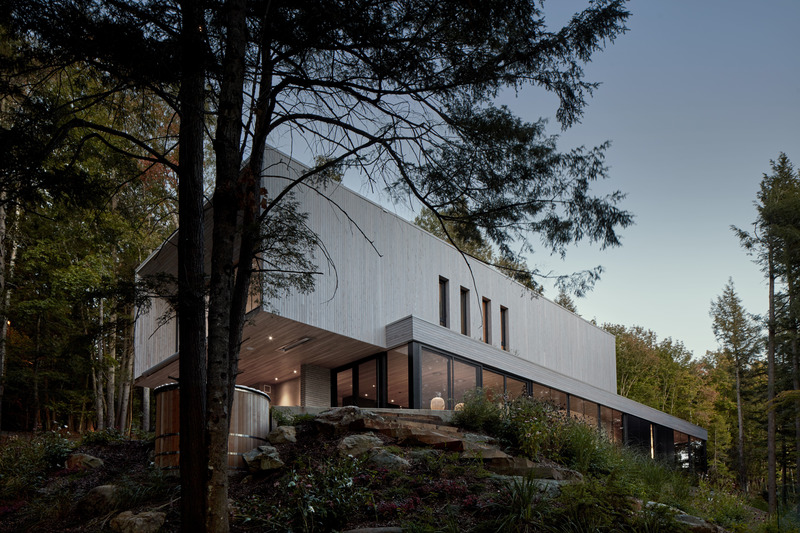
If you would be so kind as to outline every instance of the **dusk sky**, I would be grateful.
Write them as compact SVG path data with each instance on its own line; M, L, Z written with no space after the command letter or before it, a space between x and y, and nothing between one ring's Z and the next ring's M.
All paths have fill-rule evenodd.
M755 2L732 0L632 0L628 5L632 15L627 24L629 31L610 44L585 69L588 80L602 83L586 109L581 123L562 133L555 119L557 98L536 88L503 95L500 101L528 121L548 117L550 133L560 134L559 148L564 151L579 145L596 146L607 140L613 143L607 154L610 179L595 186L596 191L620 190L628 194L621 207L635 213L635 225L622 232L622 247L604 250L584 243L568 252L566 262L542 252L529 258L529 263L545 271L564 273L602 265L606 271L591 293L575 301L580 315L587 319L651 329L662 339L668 337L681 342L698 357L717 348L709 315L710 305L731 277L748 312L765 314L768 290L762 273L741 248L730 226L751 229L756 216L754 204L762 175L770 171L770 161L784 151L796 167L800 162L800 0L766 0ZM548 18L554 26L587 4L585 0L560 0L544 3ZM373 197L348 175L344 183ZM400 206L393 207L401 216L414 218ZM554 300L558 291L549 287L544 294Z
M636 224L623 232L623 247L604 251L584 245L569 252L565 265L555 257L533 256L532 263L559 271L603 265L606 271L593 291L575 303L584 318L630 326L639 325L684 343L697 357L717 347L709 315L710 301L720 294L731 277L748 312L766 314L767 288L762 272L743 251L729 226L751 229L756 216L754 204L762 175L770 170L770 161L784 151L797 168L800 158L800 0L766 0L758 2L723 0L634 0L630 2L629 30L585 68L588 79L601 82L580 123L561 136L561 149L579 145L594 146L608 139L613 143L607 154L610 179L602 186L628 193L622 206L636 214ZM527 119L549 115L541 109L555 104L533 89L505 102ZM581 2L558 2L545 6L571 7L570 13L580 8ZM553 299L555 290L545 293Z

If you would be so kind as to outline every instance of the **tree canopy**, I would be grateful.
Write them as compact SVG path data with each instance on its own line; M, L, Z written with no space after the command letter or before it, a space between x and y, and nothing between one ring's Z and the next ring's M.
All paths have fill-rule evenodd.
M288 204L294 186L335 167L362 172L364 179L388 189L396 200L410 199L430 209L438 219L469 220L508 258L513 248L565 254L567 244L585 240L605 246L619 245L618 231L632 223L631 215L618 207L622 194L593 195L590 184L607 176L603 158L606 146L558 152L555 136L546 134L544 121L526 123L492 101L501 89L533 85L557 95L556 117L564 128L576 123L597 83L585 80L582 65L624 31L628 13L622 0L599 0L589 3L561 28L550 28L541 3L528 0L471 2L434 0L360 1L314 0L141 1L91 0L10 0L6 4L12 29L28 43L18 64L30 70L78 67L100 82L96 90L63 109L70 119L59 122L48 137L57 140L74 135L82 141L96 140L111 150L171 169L179 177L178 311L180 318L181 434L196 445L181 452L183 527L196 530L227 530L227 432L246 302L262 223ZM258 179L265 174L262 153L267 142L305 146L320 163L272 197L264 196ZM104 124L70 110L110 105L122 95L137 95L160 102L173 116L161 130L141 130L138 121ZM214 176L212 254L207 274L203 252L203 179ZM596 271L574 279L579 289L597 278ZM456 201L465 208L456 216L446 210ZM299 237L298 245L313 245L313 238ZM205 332L206 293L209 317L207 342Z

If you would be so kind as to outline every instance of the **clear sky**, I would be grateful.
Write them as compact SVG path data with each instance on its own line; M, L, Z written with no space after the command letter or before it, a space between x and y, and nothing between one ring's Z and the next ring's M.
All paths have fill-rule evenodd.
M710 302L721 293L730 276L748 312L765 314L768 294L762 272L741 249L730 225L749 229L756 216L754 202L762 175L770 170L769 162L784 151L797 167L800 160L800 0L634 0L630 2L629 30L585 68L588 79L603 83L587 107L582 122L561 136L560 148L613 141L607 157L611 178L602 186L628 193L622 206L636 214L636 224L623 232L623 247L602 251L585 245L570 251L563 265L557 257L533 256L532 263L561 271L602 265L607 269L593 291L575 303L583 317L629 326L639 325L684 343L697 357L717 347L709 315ZM554 101L534 90L503 101L526 119L553 115ZM579 9L583 2L558 0L545 5L557 8L559 17ZM554 289L545 293L554 298Z
M754 203L762 175L770 170L770 161L784 151L797 167L800 161L800 0L631 0L628 5L632 15L627 24L629 30L585 67L588 80L602 83L589 102L581 123L560 134L559 149L613 142L607 153L610 179L598 185L597 191L621 190L628 195L621 206L635 214L635 225L623 231L622 247L602 251L585 244L569 251L565 262L544 253L532 256L529 262L545 271L564 273L602 265L606 271L591 293L575 302L579 313L587 319L651 329L662 339L668 337L681 341L698 357L717 347L709 315L710 305L731 277L748 312L765 314L768 294L762 273L740 247L730 225L750 229L756 215ZM504 94L500 100L525 119L550 118L550 133L560 133L554 118L557 102L553 96L534 88L516 94ZM569 15L585 7L587 0L552 0L544 4L551 24L562 24ZM558 291L549 287L544 295L554 300ZM358 182L352 183L347 185L368 194ZM394 207L400 215L410 217L401 206Z

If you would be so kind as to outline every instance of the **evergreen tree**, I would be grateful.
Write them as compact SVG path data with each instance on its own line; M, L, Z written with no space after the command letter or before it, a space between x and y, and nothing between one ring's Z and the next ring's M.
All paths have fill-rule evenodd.
M734 376L738 433L738 454L739 482L742 490L748 491L747 463L745 457L745 428L743 398L743 376L760 352L762 340L760 326L756 317L744 310L740 299L736 293L733 281L729 280L722 293L711 305L710 314L713 320L713 330L723 356L728 359Z
M800 262L800 222L798 218L800 178L786 155L781 153L778 159L770 162L772 173L763 175L756 203L758 216L752 233L733 227L743 247L755 257L755 261L760 264L768 279L767 352L767 373L768 431L767 440L769 509L773 514L777 509L777 467L776 440L777 436L776 369L778 352L781 348L778 344L781 337L788 339L788 349L791 353L793 381L792 387L796 390L800 385L800 372L798 368L797 321L797 274ZM796 479L800 482L800 402L794 402L795 426ZM786 287L786 307L782 311L777 305L780 298L780 286ZM785 332L780 331L781 326L786 328ZM781 313L785 318L779 321Z

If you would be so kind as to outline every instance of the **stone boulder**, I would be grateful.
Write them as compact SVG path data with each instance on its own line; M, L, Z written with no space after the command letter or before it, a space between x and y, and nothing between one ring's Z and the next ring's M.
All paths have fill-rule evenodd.
M514 457L506 454L502 454L490 459L484 461L484 467L488 470L495 473L508 476L524 476L537 465L530 460L523 457Z
M149 511L135 514L131 511L125 511L116 516L110 521L109 525L112 530L121 533L156 533L164 524L166 517L166 512Z
M66 459L66 469L76 469L85 470L98 468L103 466L103 460L87 454L79 453L73 453Z
M369 410L363 410L355 406L346 406L344 407L337 407L323 412L315 417L314 423L318 431L323 433L336 435L344 433L350 430L350 426L356 422L364 419L377 420L382 420L380 416Z
M342 455L350 455L354 457L357 457L369 451L373 448L378 447L383 445L383 441L378 437L372 434L357 434L345 437L340 441L337 447L339 451Z
M278 426L269 433L267 437L268 441L272 444L293 443L297 443L296 430L295 426Z
M529 471L530 475L537 479L543 479L565 481L583 481L583 476L581 473L559 465L551 464L535 463Z
M371 466L377 468L383 468L387 470L405 470L411 467L411 464L405 459L389 452L383 448L374 448L369 452L369 456L366 462Z
M464 441L450 431L435 430L418 427L403 427L394 435L398 440L398 444L402 446L427 446L448 451L460 452L464 450Z
M279 454L276 448L270 445L263 445L243 454L243 458L250 472L260 472L278 469L283 467L284 463L280 458Z
M121 502L121 489L115 485L102 485L93 488L79 501L77 507L80 514L87 516L99 516L113 511Z
M720 526L708 522L701 518L691 515L689 515L678 509L658 502L648 502L643 506L648 509L658 508L659 509L665 509L673 515L674 520L684 526L692 533L726 533L726 530Z

